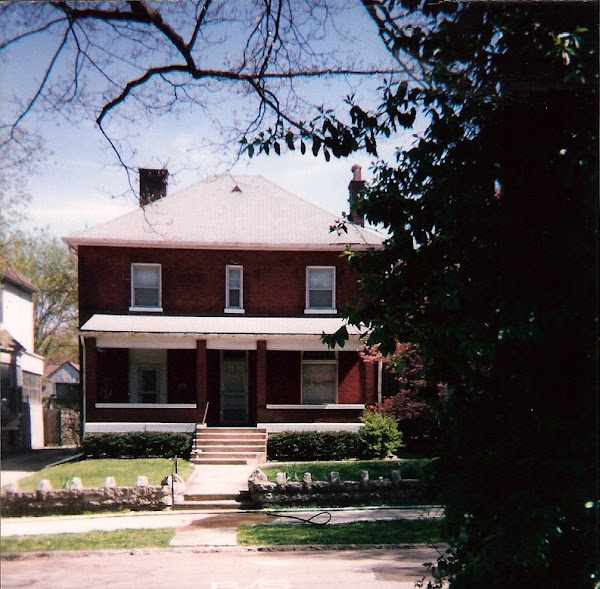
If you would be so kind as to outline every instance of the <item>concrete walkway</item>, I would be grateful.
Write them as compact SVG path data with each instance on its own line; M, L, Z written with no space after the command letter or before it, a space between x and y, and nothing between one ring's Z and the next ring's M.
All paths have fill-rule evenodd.
M186 482L187 487L186 492L187 495L218 495L237 494L241 491L248 490L248 479L253 471L258 467L255 465L195 465L193 474Z

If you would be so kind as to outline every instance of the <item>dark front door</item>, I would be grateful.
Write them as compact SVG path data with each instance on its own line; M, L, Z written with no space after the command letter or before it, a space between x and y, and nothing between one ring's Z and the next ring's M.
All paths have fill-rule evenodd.
M248 365L247 352L243 351L225 351L221 351L221 425L247 425L248 421Z

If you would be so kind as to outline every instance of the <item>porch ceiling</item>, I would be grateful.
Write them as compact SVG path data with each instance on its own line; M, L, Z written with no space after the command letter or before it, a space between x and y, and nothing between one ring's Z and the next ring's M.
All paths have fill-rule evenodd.
M116 315L94 314L81 328L82 335L124 334L159 334L181 336L253 336L258 338L272 336L320 336L324 333L334 333L345 324L344 319L336 317L264 317L228 316L178 316ZM357 339L361 332L357 327L346 325L349 335Z

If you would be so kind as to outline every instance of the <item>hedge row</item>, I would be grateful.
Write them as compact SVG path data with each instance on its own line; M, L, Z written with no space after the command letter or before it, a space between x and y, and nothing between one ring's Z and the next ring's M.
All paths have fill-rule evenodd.
M170 458L177 456L182 458L189 459L192 446L192 435L183 433L145 432L132 432L134 433L96 434L86 435L82 442L82 449L87 458Z
M402 434L398 429L395 418L391 415L374 411L365 411L360 418L363 425L357 433L347 432L285 432L269 436L267 448L267 459L275 461L331 461L355 458L374 459L393 455L397 449L403 447Z
M283 433L269 435L267 447L267 459L275 461L308 461L331 460L341 460L360 457L361 455L357 433L347 432L283 432Z

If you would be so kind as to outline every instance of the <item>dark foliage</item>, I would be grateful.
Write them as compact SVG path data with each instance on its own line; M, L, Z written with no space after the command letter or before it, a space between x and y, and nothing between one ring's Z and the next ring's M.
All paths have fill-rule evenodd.
M376 154L376 141L410 124L414 109L429 123L427 129L411 146L398 151L396 164L380 163L363 207L369 221L385 225L391 235L382 250L364 253L346 252L351 263L361 270L361 299L346 312L350 323L371 325L370 340L385 354L393 351L397 342L410 342L420 347L428 383L441 384L449 391L441 418L442 433L440 465L452 549L437 567L455 589L479 587L597 587L598 581L598 252L598 3L406 2L365 3L391 52L415 67L404 82L384 81L379 110L369 114L350 101L352 123L340 130L337 117L306 129L317 152L324 145L335 155L347 155L359 147ZM344 328L326 340L340 344L347 335Z
M156 432L136 432L123 434L99 434L87 435L83 438L82 445L86 458L172 458L176 456L187 459L191 456L192 438L189 434Z
M269 435L267 449L267 460L282 461L300 461L341 460L360 457L360 449L356 434L351 432L286 432L277 434Z

